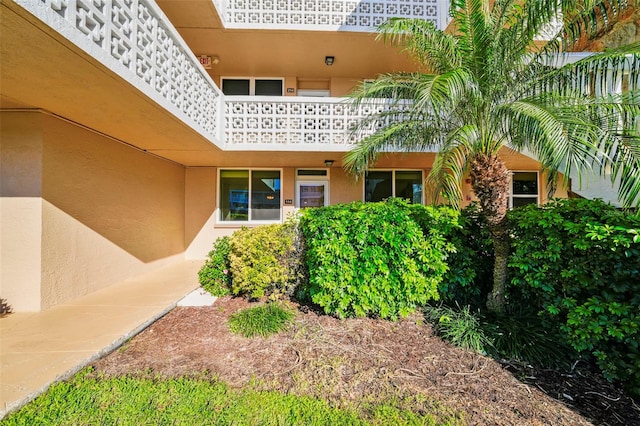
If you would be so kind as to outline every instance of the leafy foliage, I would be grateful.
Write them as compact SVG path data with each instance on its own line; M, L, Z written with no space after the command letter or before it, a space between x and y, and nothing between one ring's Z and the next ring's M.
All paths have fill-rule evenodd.
M625 380L637 394L640 386L640 216L628 214L600 201L576 200L557 200L539 208L533 206L511 212L514 237L513 245L514 249L510 262L513 275L513 293L525 303L536 306L547 319L561 329L576 350L592 354L605 375L612 379Z
M640 113L640 91L634 88L625 93L609 94L604 90L592 93L591 86L606 88L608 79L615 81L627 69L636 77L640 64L640 42L574 61L564 61L562 55L577 45L583 35L591 36L612 23L636 1L624 0L532 0L514 1L452 0L450 10L454 31L446 31L425 20L393 18L378 27L379 37L401 48L420 64L420 72L382 74L374 81L361 84L353 93L353 106L358 108L376 104L376 113L367 115L351 129L358 144L345 156L345 165L352 173L361 174L374 165L382 152L438 152L428 177L434 199L441 198L457 206L462 200L461 182L468 176L488 222L493 240L494 258L493 288L487 299L489 309L504 312L509 244L505 221L509 177L503 154L508 149L531 155L539 161L551 191L559 181L594 173L618 183L618 195L628 207L640 204L640 136L636 120ZM550 42L536 47L536 37L544 32ZM378 99L384 99L384 108L379 108Z
M444 303L450 305L456 303L463 307L469 305L475 309L484 308L484 301L491 289L492 275L492 267L494 259L492 240L485 220L477 204L472 204L461 210L459 218L459 226L451 227L448 231L447 238L455 247L455 251L451 253L447 260L449 267L439 288L441 298Z
M390 199L385 202L364 204L359 202L307 210L301 219L301 225L307 244L307 262L309 269L309 282L304 291L313 302L324 308L325 312L341 317L364 316L369 315L392 319L407 315L418 307L430 300L438 298L438 286L447 270L446 258L454 248L445 239L445 233L436 227L427 227L425 233L418 222L426 226L429 220L439 224L446 215L446 224L455 223L455 213L451 211L441 216L435 208L420 206L411 206L405 201L398 199Z
M230 251L229 258L233 279L231 285L232 293L236 295L247 295L252 298L260 298L267 295L275 297L282 294L292 295L301 278L305 275L303 271L302 250L296 222L292 220L281 224L264 225L253 228L243 228L235 232L230 241Z
M258 336L261 337L266 337L272 334L282 331L292 320L294 316L294 312L290 309L284 307L277 303L268 303L263 305L242 310L231 315L228 324L231 331L242 335L249 338Z
M207 260L198 273L200 283L202 287L214 296L224 296L230 294L231 272L231 268L229 256L230 248L230 237L227 236L218 238L214 243L213 248L208 254Z

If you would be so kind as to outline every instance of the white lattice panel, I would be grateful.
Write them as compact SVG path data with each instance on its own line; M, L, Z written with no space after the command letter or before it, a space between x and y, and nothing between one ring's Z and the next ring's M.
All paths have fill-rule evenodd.
M197 60L181 41L177 32L166 19L154 2L147 0L40 0L40 4L44 4L82 34L93 45L101 49L138 78L136 85L143 84L152 89L215 139L218 131L218 107L221 94L218 88L206 77Z
M357 111L343 99L329 98L320 100L316 98L260 97L227 97L225 101L225 120L226 142L228 146L249 145L287 145L291 147L299 145L301 149L305 145L345 146L355 142L349 132L350 128L364 116L383 111L386 107L384 102L372 102L372 104L363 106Z
M224 17L226 26L240 28L287 28L340 30L353 31L371 31L390 17L418 18L431 21L437 24L443 21L442 16L448 14L446 8L438 5L443 1L433 0L363 0L359 1L347 0L230 0L216 2Z

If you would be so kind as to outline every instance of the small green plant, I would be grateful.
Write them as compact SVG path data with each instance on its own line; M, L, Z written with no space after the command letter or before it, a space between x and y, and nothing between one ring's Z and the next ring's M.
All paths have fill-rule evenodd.
M425 307L424 311L426 319L433 325L436 332L444 339L459 347L469 350L484 354L489 353L493 351L493 345L491 339L486 332L479 313L471 312L470 307L466 306L456 309L443 305L437 307L429 306Z
M217 239L214 244L213 248L209 253L205 263L198 273L200 283L203 288L214 296L224 296L230 293L231 274L229 257L230 247L230 237L226 236Z
M278 303L271 302L266 304L251 308L241 310L231 315L228 321L229 329L233 332L249 338L258 336L265 337L280 332L290 324L294 317L294 312Z

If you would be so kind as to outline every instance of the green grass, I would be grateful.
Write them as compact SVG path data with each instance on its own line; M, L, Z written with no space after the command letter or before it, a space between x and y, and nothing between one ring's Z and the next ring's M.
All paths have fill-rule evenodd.
M230 316L228 324L231 331L242 335L245 337L266 337L272 334L280 332L293 320L294 312L276 303L266 303L268 304L242 310Z
M270 391L262 391L249 388L233 389L221 382L207 377L178 378L174 379L123 377L96 377L90 369L85 369L70 380L53 385L48 391L18 411L11 414L0 423L4 425L223 425L409 425L461 424L460 418L438 419L428 414L416 413L400 408L392 402L374 405L360 405L352 409L340 409L332 407L324 400Z

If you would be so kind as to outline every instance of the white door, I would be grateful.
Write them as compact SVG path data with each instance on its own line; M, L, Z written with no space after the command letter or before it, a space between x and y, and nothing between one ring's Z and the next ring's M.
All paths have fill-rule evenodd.
M301 208L316 207L327 206L329 201L328 186L328 181L298 181L296 187L296 207Z

